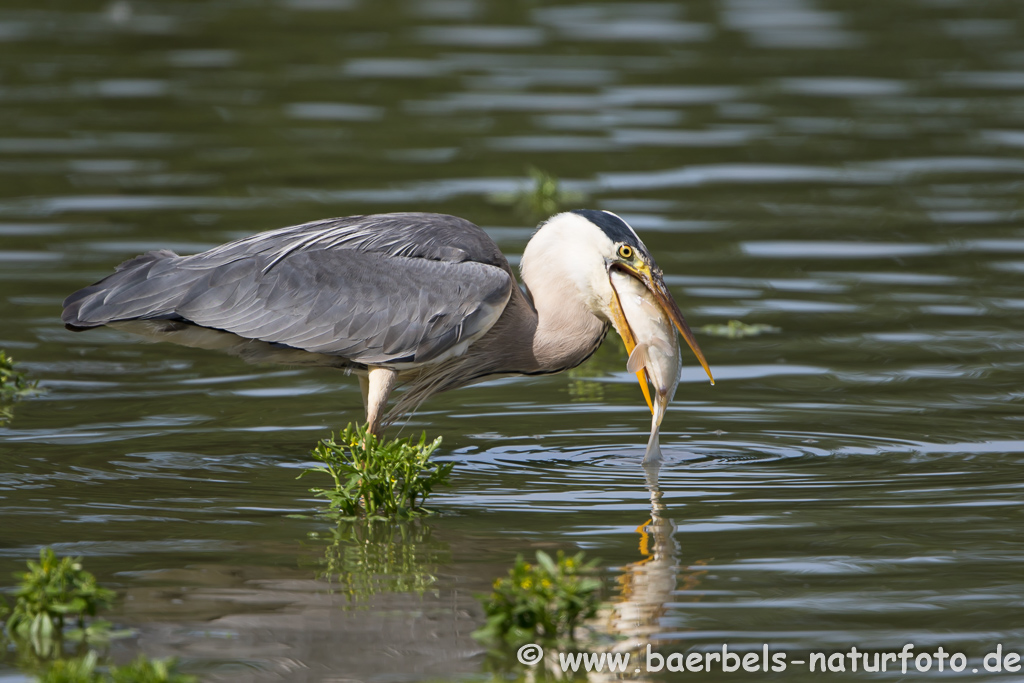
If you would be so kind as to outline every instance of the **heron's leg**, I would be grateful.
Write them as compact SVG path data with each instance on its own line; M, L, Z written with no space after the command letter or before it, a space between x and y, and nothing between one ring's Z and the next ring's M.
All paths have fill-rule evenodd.
M359 386L361 391L364 411L367 411L369 407L368 399L369 387L369 382L368 377L362 375L358 375Z
M385 414L385 410L389 396L396 383L397 371L391 368L378 366L370 366L368 370L366 397L367 422L369 431L380 437L381 422Z

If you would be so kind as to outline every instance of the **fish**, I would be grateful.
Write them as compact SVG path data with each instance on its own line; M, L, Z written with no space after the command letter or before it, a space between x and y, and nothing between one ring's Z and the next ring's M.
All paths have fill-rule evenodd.
M646 382L649 381L654 391L651 432L643 462L649 464L660 461L662 457L659 440L660 428L669 402L673 399L679 381L681 366L681 354L676 330L672 322L649 290L638 280L632 276L618 271L611 271L611 280L635 345L630 350L627 368L630 372L638 373L646 395ZM629 346L628 334L622 336Z

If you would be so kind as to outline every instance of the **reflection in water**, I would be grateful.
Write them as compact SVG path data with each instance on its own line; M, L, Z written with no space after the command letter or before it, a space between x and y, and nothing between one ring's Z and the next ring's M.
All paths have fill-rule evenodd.
M653 464L644 467L651 503L651 519L636 529L641 536L639 549L644 559L626 565L624 573L618 577L620 596L609 621L609 630L627 639L616 645L616 650L634 651L644 649L659 628L659 621L664 612L664 603L669 601L676 586L676 567L678 562L679 548L673 536L676 524L665 515L666 509L658 483L659 465Z
M662 628L661 620L681 578L686 591L699 584L704 571L689 572L680 578L679 565L680 548L674 537L676 529L675 522L667 517L667 510L659 484L660 462L643 465L647 489L650 493L650 518L635 529L640 535L639 551L643 558L628 564L617 578L618 595L603 605L597 617L587 625L594 630L581 638L583 629L578 629L576 643L547 653L541 665L525 667L516 662L512 652L492 651L485 662L484 670L506 678L514 671L521 681L543 680L558 681L585 680L591 682L621 680L621 674L607 671L562 671L559 656L579 652L593 652L629 653L629 671L642 666L648 645L655 647L654 640ZM639 679L631 675L629 680L646 680L642 675Z
M329 543L319 564L322 568L316 578L327 582L354 601L387 592L410 592L421 595L435 583L437 566L450 562L449 545L431 538L431 527L418 520L403 522L384 520L341 521L330 533Z
M640 538L639 552L644 558L625 566L625 571L618 577L619 597L611 603L608 613L602 616L607 631L621 639L609 649L614 652L630 652L630 661L642 666L648 645L657 650L656 635L663 630L661 620L680 582L684 590L691 590L697 586L706 572L701 570L680 572L679 563L680 547L675 538L676 523L668 517L659 483L660 463L644 465L646 485L650 492L651 518L637 528ZM595 681L616 679L615 674L592 674L590 680Z

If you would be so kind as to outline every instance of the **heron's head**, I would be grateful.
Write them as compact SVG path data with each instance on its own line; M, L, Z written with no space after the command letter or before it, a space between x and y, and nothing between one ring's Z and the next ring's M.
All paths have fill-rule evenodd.
M557 270L561 276L567 278L593 314L613 325L631 351L635 343L635 337L624 315L611 279L612 270L617 270L636 278L646 287L675 326L713 382L710 369L678 306L665 285L663 273L642 241L627 223L611 212L595 210L576 210L555 215L542 225L526 247L520 264L524 282L539 281L539 272Z

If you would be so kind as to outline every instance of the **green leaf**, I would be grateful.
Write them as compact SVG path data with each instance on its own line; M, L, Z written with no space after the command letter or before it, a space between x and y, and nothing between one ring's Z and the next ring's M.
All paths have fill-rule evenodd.
M558 567L548 554L541 550L536 551L536 558L539 564L548 572L553 576L559 573Z

